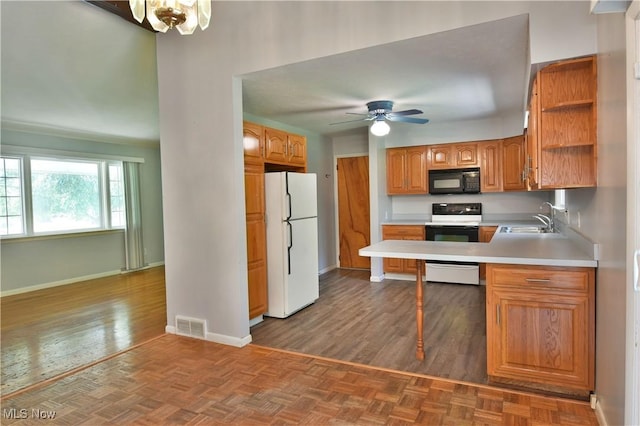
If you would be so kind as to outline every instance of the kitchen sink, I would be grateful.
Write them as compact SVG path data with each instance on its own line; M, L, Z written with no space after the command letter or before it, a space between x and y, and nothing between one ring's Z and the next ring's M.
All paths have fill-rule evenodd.
M501 233L528 234L542 234L553 233L546 228L538 226L526 225L514 225L512 226L505 226L501 227L500 231Z

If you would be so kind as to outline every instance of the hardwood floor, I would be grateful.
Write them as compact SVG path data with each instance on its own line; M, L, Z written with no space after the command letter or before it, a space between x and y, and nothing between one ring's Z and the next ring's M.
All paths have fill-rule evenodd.
M481 384L487 383L486 364L485 290L484 286L426 283L425 288L425 327L425 361L415 359L416 330L415 321L415 282L387 280L381 283L370 283L369 271L349 270L335 270L321 276L319 301L286 319L268 318L251 329L253 344L374 366Z
M336 271L322 277L322 296L316 308L326 304L321 315L309 308L296 314L302 331L324 332L334 338L311 336L299 340L304 348L326 349L331 356L348 355L354 362L334 360L251 344L240 348L163 333L166 317L162 268L69 286L57 296L45 292L2 299L2 390L0 423L4 425L46 423L68 425L135 424L139 425L188 424L456 424L598 425L595 415L586 402L559 399L359 364L370 359L409 371L403 364L414 364L413 305L403 300L413 296L411 283L371 284L365 271ZM448 296L435 297L436 290L427 284L426 329L435 340L426 344L430 368L448 369L450 377L462 371L478 371L466 361L452 362L455 358L465 359L476 343L456 343L444 333L475 334L478 326L477 304L485 300L481 291L444 292ZM289 320L269 320L254 329L277 336L293 333ZM458 308L447 313L443 306L454 299ZM442 342L443 351L436 350L438 337ZM380 344L390 337L397 343ZM344 297L346 305L336 303Z
M334 424L517 425L597 425L597 419L587 403L551 398L412 374L389 371L250 345L239 348L173 335L166 335L43 387L19 394L2 402L2 425L41 424L46 417L48 424L75 425L127 424L146 425L175 424L255 424Z
M0 298L1 388L1 394L5 395L99 360L163 334L166 323L166 309L164 275L164 267L155 267L147 270L97 279Z

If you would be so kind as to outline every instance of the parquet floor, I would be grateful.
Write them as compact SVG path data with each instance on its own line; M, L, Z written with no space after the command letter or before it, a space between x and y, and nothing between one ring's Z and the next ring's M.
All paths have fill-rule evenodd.
M594 414L587 403L556 399L439 379L421 375L395 372L249 345L242 349L173 335L165 335L156 339L41 388L28 391L2 402L2 425L43 424L42 418L48 416L47 424L74 425L127 424L149 425L172 424L344 424L352 424L551 425L598 425Z

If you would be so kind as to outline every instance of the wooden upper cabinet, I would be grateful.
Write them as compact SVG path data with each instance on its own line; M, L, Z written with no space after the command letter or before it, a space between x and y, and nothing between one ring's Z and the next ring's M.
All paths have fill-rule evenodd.
M287 161L292 164L302 165L306 166L307 159L306 140L304 136L292 134L288 134L287 157Z
M457 143L433 145L428 146L428 169L442 169L457 168L476 167L479 165L478 156L478 144L474 142L470 143Z
M428 147L428 169L445 169L453 167L455 163L454 159L453 144L446 144L442 145L432 145Z
M481 192L498 192L503 191L502 147L502 140L496 140L492 141L478 142L478 148L480 160L481 186Z
M262 164L264 157L264 128L259 125L245 121L243 124L243 136L244 158L246 163Z
M392 148L387 149L387 192L390 195L405 194L427 194L428 190L427 173L427 146L416 146L414 147Z
M539 71L537 77L537 110L538 118L536 132L536 139L539 146L539 188L546 189L590 187L597 185L597 83L596 56L581 58L563 61L549 65Z
M269 128L265 128L265 160L268 161L283 162L281 163L287 162L287 156L288 136L286 132L280 130Z
M243 121L243 139L245 163L250 164L264 164L266 169L270 171L290 171L305 172L307 161L307 150L306 137L301 135L294 134L249 122Z
M528 190L535 190L540 188L540 183L539 178L540 174L540 170L538 165L539 161L539 135L538 131L539 123L539 108L537 82L537 78L534 79L530 98L528 124L525 139L526 150L525 165L525 177Z
M465 143L461 144L454 144L455 162L455 167L476 167L479 165L478 158L478 145L475 143Z
M524 168L525 156L524 135L514 136L503 140L503 191L521 191L526 190L526 184L524 178Z

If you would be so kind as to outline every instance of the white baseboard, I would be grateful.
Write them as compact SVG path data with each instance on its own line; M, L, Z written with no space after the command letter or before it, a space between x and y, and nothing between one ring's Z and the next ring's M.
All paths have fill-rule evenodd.
M251 343L252 339L251 335L242 338L238 338L231 336L223 335L215 333L207 332L205 341L210 341L216 343L237 347L243 347ZM165 332L169 334L176 334L176 330L174 326L167 325L165 328Z
M370 281L373 282L383 282L385 278L385 277L384 273L383 275L371 275L370 277Z
M598 401L596 397L595 409L594 409L598 423L601 426L608 426L608 424L605 417L601 406L599 400Z
M128 271L124 272L121 270L115 270L113 271L108 271L100 273L76 277L63 280L40 284L4 291L0 291L0 297L10 296L39 290L61 286L89 280L127 273ZM147 267L143 269L148 269L154 267L164 265L164 262L150 263Z
M324 268L319 271L319 275L321 275L332 270L336 269L337 267L337 265L333 264L335 265L331 265Z

